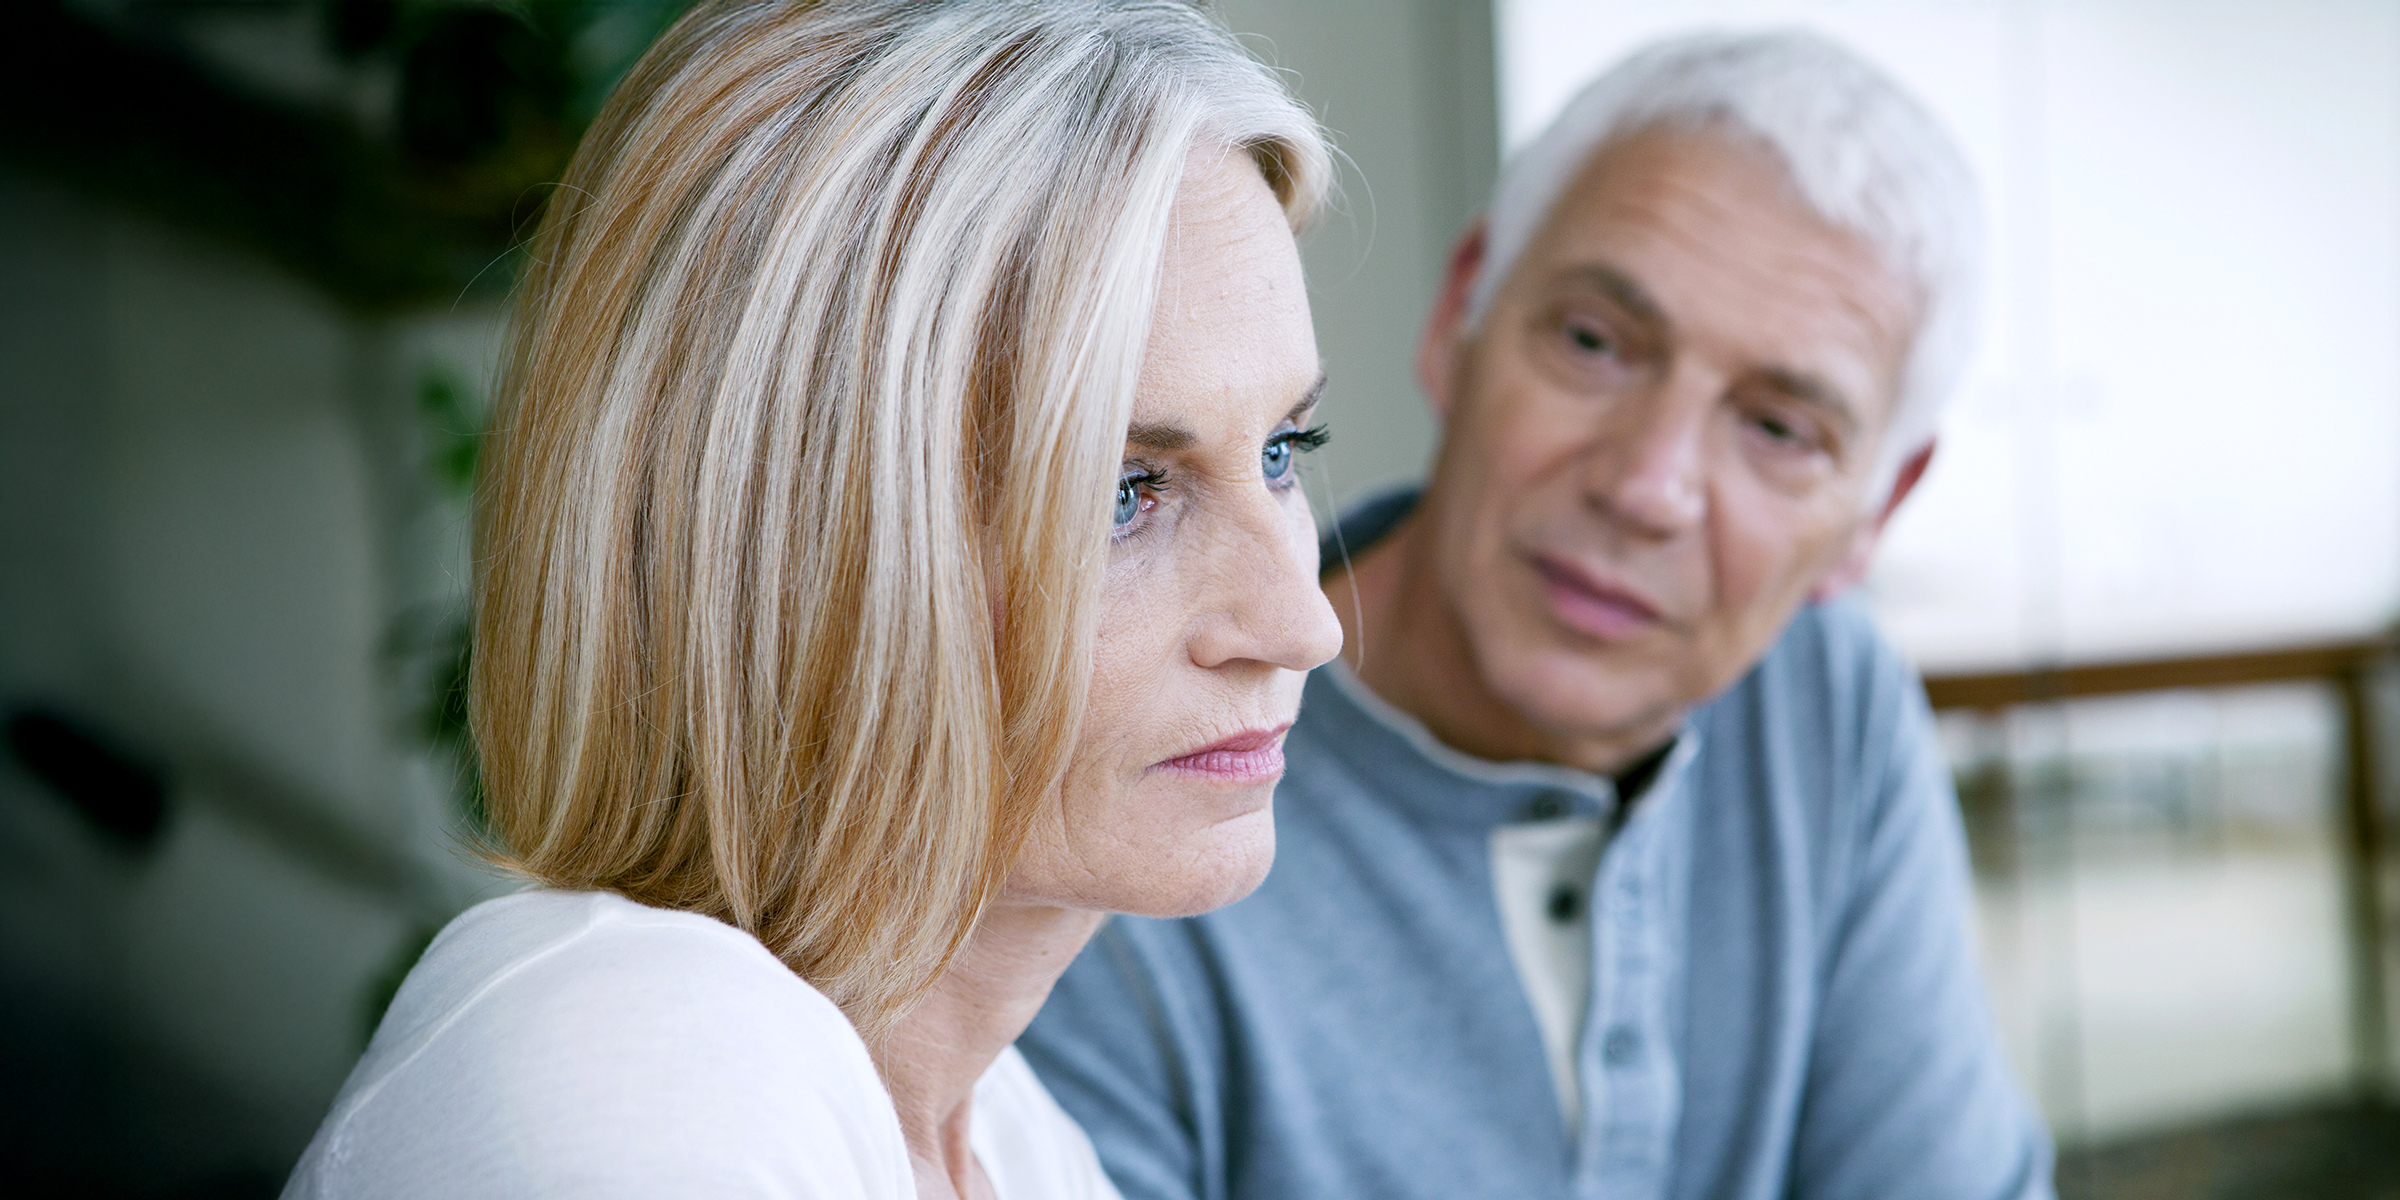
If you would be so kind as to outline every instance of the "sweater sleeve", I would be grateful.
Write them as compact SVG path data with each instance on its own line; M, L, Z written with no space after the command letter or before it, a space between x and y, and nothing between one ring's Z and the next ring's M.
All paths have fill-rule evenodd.
M1957 803L1921 686L1887 650L1873 668L1863 694L1859 779L1867 788L1850 835L1848 877L1832 916L1820 983L1822 991L1793 1153L1791 1194L1804 1200L1846 1200L1909 1195L1976 1200L2043 1200L2051 1195L2049 1144L1997 1043L1970 923L1970 878Z

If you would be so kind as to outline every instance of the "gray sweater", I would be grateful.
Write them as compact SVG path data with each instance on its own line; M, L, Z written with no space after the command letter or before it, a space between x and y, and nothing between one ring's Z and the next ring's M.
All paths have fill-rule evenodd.
M1692 715L1665 767L1624 814L1592 885L1593 980L1579 1053L1582 1127L1565 1128L1541 1038L1496 913L1489 842L1497 826L1616 810L1610 780L1549 765L1482 763L1439 746L1413 721L1363 700L1325 667L1311 677L1277 797L1278 861L1256 894L1219 912L1186 920L1113 919L1067 973L1020 1046L1055 1096L1087 1129L1126 1200L1676 1198L1993 1200L2050 1196L2049 1148L1996 1043L1967 926L1968 877L1956 805L1918 682L1853 605L1809 607L1736 687Z

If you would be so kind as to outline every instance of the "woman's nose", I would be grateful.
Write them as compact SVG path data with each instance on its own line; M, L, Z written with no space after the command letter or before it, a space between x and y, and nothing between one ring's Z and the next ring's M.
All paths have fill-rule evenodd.
M1220 600L1194 629L1189 650L1195 664L1208 669L1248 660L1297 671L1311 670L1339 653L1343 633L1318 581L1318 553L1313 529L1303 512L1295 518L1282 504L1270 504L1224 541L1209 562L1209 592Z

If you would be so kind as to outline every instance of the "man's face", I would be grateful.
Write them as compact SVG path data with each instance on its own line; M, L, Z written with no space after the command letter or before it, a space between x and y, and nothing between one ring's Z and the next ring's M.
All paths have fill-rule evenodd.
M1914 293L1864 242L1810 214L1772 152L1724 133L1658 132L1627 138L1589 164L1519 260L1476 331L1445 344L1438 318L1425 362L1447 426L1428 502L1434 571L1494 698L1561 737L1664 736L1687 708L1721 691L1758 659L1806 598L1848 568L1871 542L1875 515L1867 496L1916 312Z

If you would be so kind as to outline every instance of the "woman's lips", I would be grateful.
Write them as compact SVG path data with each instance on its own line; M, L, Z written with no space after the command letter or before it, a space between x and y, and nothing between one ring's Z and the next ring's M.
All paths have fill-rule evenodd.
M1640 596L1595 577L1571 565L1547 558L1535 559L1551 611L1564 625L1602 641L1621 640L1645 631L1659 620L1658 610Z
M1273 782L1284 770L1283 737L1290 727L1288 722L1272 729L1245 731L1180 756L1157 763L1153 769L1203 777L1213 781L1237 784Z

